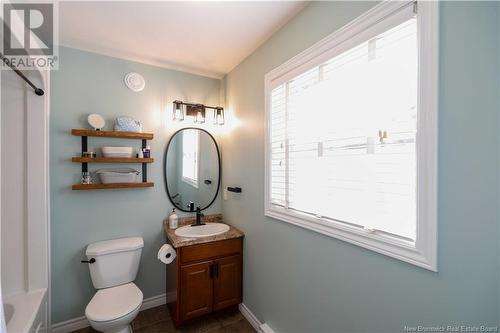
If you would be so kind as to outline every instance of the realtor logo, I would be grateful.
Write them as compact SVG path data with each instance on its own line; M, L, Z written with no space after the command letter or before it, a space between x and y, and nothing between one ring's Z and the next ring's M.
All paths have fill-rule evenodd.
M33 69L33 67L40 67L54 69L57 62L57 51L56 47L57 27L57 14L56 9L57 4L48 2L44 3L38 3L17 2L15 3L3 3L3 52L4 58L8 59L14 66L26 69Z
M49 3L33 4L29 3L8 4L4 2L4 39L3 43L4 55L26 55L30 54L37 55L53 55L53 4Z

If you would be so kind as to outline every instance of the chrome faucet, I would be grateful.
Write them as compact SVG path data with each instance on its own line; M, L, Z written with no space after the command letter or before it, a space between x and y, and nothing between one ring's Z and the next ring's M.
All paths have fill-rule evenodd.
M199 226L204 225L206 224L202 222L202 218L204 215L201 211L200 207L198 206L196 209L196 222L190 226Z

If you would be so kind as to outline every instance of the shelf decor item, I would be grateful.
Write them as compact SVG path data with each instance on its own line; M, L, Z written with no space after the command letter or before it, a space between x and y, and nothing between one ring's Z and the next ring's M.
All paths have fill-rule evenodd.
M129 168L123 168L121 169L101 169L96 171L96 173L100 179L103 184L118 183L135 183L137 177L135 177L141 173L135 169Z
M114 129L116 131L137 132L142 132L142 126L141 122L134 119L130 117L117 117L115 122Z
M96 158L96 153L92 151L88 151L86 152L82 152L81 156L84 158Z
M94 130L99 131L103 129L105 125L105 121L103 117L101 115L97 114L90 114L87 119L89 124Z
M117 147L105 146L100 148L102 152L104 157L116 157L131 158L133 155L133 147Z
M81 184L88 185L93 184L93 180L91 175L90 172L82 172Z

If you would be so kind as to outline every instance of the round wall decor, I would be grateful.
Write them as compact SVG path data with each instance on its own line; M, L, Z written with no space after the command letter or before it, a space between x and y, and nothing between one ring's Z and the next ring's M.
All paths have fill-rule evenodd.
M134 72L131 72L125 75L124 81L126 86L133 91L136 92L142 91L145 87L145 81L142 75L139 74Z

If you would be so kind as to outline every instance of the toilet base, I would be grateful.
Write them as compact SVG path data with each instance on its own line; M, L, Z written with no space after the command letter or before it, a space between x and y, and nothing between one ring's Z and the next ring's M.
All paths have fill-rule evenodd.
M131 327L132 326L128 325L124 327L120 327L114 328L110 330L105 331L102 333L131 333L133 332Z

